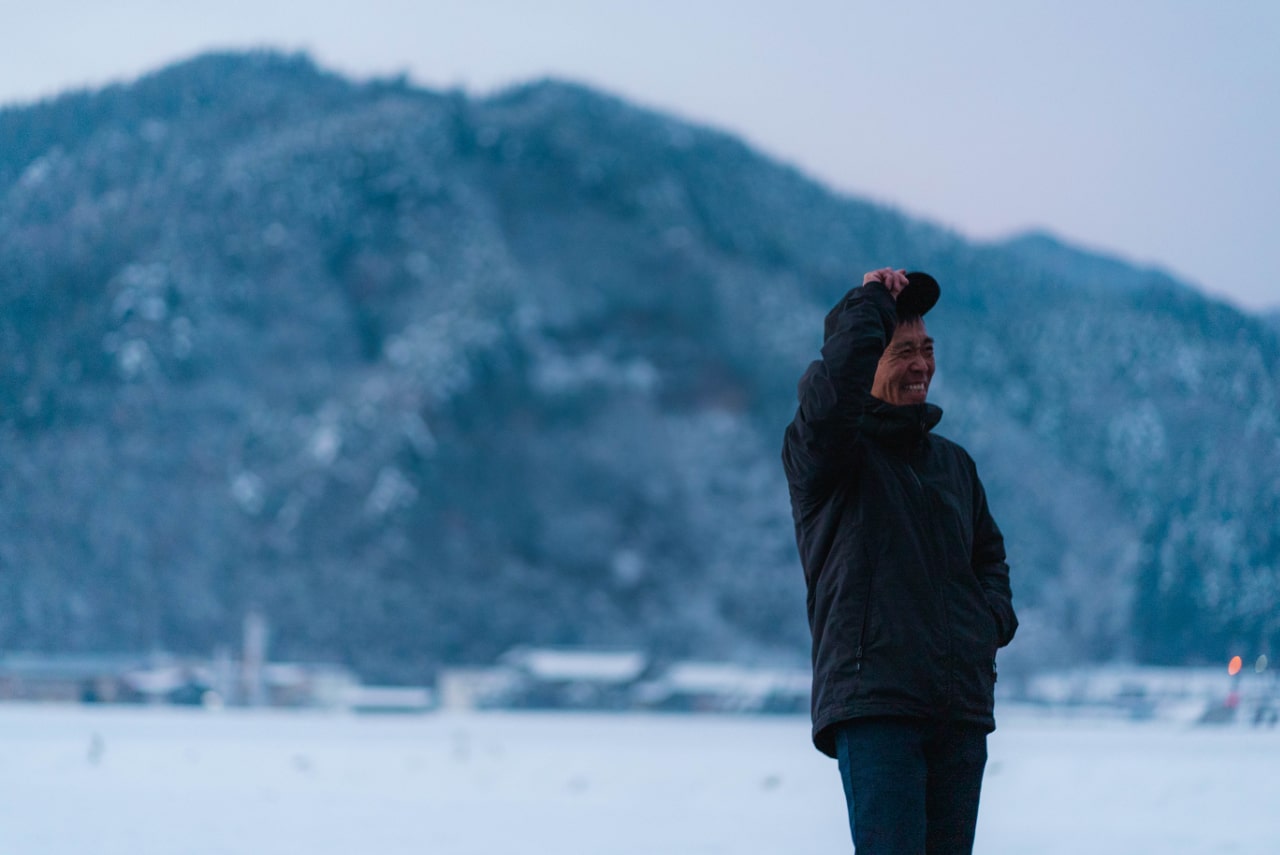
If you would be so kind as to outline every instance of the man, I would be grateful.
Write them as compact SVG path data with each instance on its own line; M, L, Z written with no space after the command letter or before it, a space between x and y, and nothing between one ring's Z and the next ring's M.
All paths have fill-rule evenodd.
M811 364L799 383L799 409L786 431L783 453L798 546L807 584L807 606L813 642L812 736L817 749L838 759L857 855L971 853L988 735L994 729L993 706L996 649L1009 643L1016 628L1002 535L993 520L972 459L959 445L931 432L943 413L926 399L935 368L933 346L922 317L938 300L939 286L930 275L886 268L871 272L827 316L822 358Z

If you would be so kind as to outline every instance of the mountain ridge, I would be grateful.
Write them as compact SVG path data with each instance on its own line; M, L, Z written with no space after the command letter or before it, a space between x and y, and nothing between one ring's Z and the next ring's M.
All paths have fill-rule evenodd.
M543 80L479 98L420 89L398 80L351 83L294 54L206 55L107 90L0 112L0 403L0 649L212 648L231 643L246 610L269 614L279 655L336 658L380 679L413 680L443 663L487 661L514 643L640 644L665 657L804 658L803 594L777 451L801 370L817 354L823 313L866 270L893 261L935 273L945 294L929 321L940 348L935 394L947 413L939 430L972 450L1008 539L1024 632L1009 653L1011 669L1111 658L1191 662L1276 642L1280 548L1266 516L1276 505L1278 353L1275 329L1168 277L1041 237L982 245L879 205L840 196L726 135L570 83Z

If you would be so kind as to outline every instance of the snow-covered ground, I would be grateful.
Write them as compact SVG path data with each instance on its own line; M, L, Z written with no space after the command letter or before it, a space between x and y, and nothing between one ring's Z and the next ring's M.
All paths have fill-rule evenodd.
M263 712L0 705L0 855L184 855L190 853L345 855L496 855L510 852L600 855L662 855L851 852L835 764L810 749L806 719L483 713L391 717ZM1280 852L1280 730L1194 728L1184 724L1047 717L1005 707L992 742L976 851L1027 854L1226 853L1268 855Z

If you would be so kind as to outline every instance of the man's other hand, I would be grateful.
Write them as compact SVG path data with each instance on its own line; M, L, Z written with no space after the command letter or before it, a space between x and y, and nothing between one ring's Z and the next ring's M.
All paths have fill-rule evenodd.
M881 283L889 292L895 302L898 296L908 283L905 269L897 270L890 268L882 268L866 273L863 278L863 286L875 280Z

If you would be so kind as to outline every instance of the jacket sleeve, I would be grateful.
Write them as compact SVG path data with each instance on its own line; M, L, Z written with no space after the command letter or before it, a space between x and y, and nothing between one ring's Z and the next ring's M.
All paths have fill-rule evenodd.
M896 314L893 299L882 284L875 282L852 289L832 311L834 326L824 342L820 359L811 363L798 384L798 411L784 434L783 463L794 496L819 494L851 453L858 421L867 406L877 365L896 327Z
M1019 623L1013 608L1009 571L1002 534L990 513L984 488L970 459L974 490L974 532L972 566L997 625L1000 647L1006 646L1014 636Z

